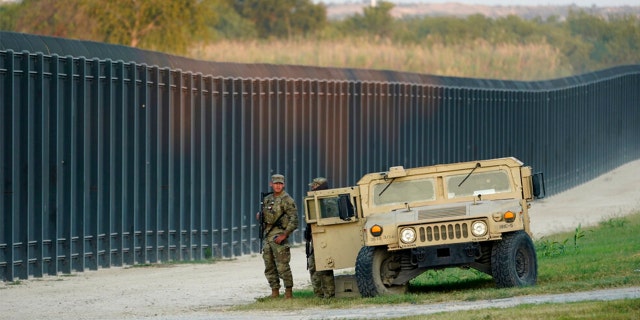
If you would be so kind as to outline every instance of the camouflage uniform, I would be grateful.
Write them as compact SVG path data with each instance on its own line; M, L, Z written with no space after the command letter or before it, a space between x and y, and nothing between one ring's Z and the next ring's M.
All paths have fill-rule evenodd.
M330 298L335 296L335 287L334 274L333 270L329 270L317 271L316 268L311 226L307 225L305 232L305 239L307 242L307 264L310 275L311 282L313 287L314 295L321 298ZM309 185L312 191L328 189L327 181L325 178L319 177L314 179ZM323 203L324 205L328 205L332 210L334 206L337 210L337 203ZM328 216L337 216L337 212L333 212ZM324 199L327 200L334 200L332 199Z
M312 241L309 241L310 245L310 251L308 254L307 263L312 285L313 287L314 295L321 298L330 298L335 296L335 289L334 274L333 270L329 270L317 271L315 263L315 256L313 253L313 246Z
M284 234L290 235L298 226L298 217L297 208L293 198L287 192L283 191L279 196L269 195L264 198L262 212L265 224L263 242L263 258L265 266L264 273L268 281L271 288L276 290L280 289L280 278L282 279L285 287L290 289L293 285L293 278L289 263L291 258L290 249L290 245L288 239L280 244L275 243L274 239L279 235Z

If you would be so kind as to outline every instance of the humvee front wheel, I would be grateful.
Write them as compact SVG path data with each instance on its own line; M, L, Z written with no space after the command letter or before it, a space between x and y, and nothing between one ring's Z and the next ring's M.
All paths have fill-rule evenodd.
M502 240L494 245L492 250L491 263L492 275L497 287L502 288L510 287L531 286L536 284L537 278L537 261L534 244L528 234L522 230L514 233L504 234Z
M387 251L384 247L362 247L359 252L357 257L355 269L356 280L360 294L364 297L371 297L379 295L394 294L402 294L406 292L408 284L393 284L393 282L401 272L400 256Z

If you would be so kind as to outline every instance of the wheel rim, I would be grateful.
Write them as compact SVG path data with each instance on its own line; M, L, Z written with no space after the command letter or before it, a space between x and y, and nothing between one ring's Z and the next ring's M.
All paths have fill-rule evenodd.
M406 285L396 285L392 283L397 277L401 267L398 260L399 258L385 251L379 251L375 254L379 255L376 258L379 263L376 263L377 267L374 267L374 271L377 278L376 281L379 287L380 294L393 294L404 293L406 289Z
M397 277L397 268L393 268L394 263L394 259L390 256L384 257L380 267L380 271L379 273L381 282L386 288L390 288L393 284L392 285L393 280Z

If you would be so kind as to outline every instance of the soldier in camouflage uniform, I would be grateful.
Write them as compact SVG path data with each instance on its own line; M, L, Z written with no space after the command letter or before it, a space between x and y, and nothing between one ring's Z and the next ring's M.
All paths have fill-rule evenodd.
M285 298L289 299L292 298L293 277L290 267L290 262L291 256L288 238L298 226L298 217L297 208L293 198L284 190L285 182L284 176L280 174L273 174L270 184L274 192L265 197L263 201L262 214L264 215L263 256L265 267L264 273L272 290L272 297L279 297L280 279L282 279L285 287Z
M321 298L330 298L335 296L335 286L333 270L316 271L315 260L313 249L313 243L310 225L307 225L305 231L305 239L307 242L306 247L307 259L307 266L310 274L311 282L313 287L314 295ZM309 185L311 191L323 190L328 189L327 178L319 177L314 179Z

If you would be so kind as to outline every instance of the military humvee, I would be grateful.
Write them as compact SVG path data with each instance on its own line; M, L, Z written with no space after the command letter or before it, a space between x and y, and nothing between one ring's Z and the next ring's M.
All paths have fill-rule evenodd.
M533 174L532 169L515 158L503 158L414 168L392 167L387 171L367 174L360 179L356 186L309 192L304 200L306 220L311 226L317 270L355 268L355 277L360 294L365 297L406 292L409 281L428 270L455 267L473 268L492 276L499 287L531 286L537 282L537 258L531 237L529 212L530 202L545 195L542 173Z

